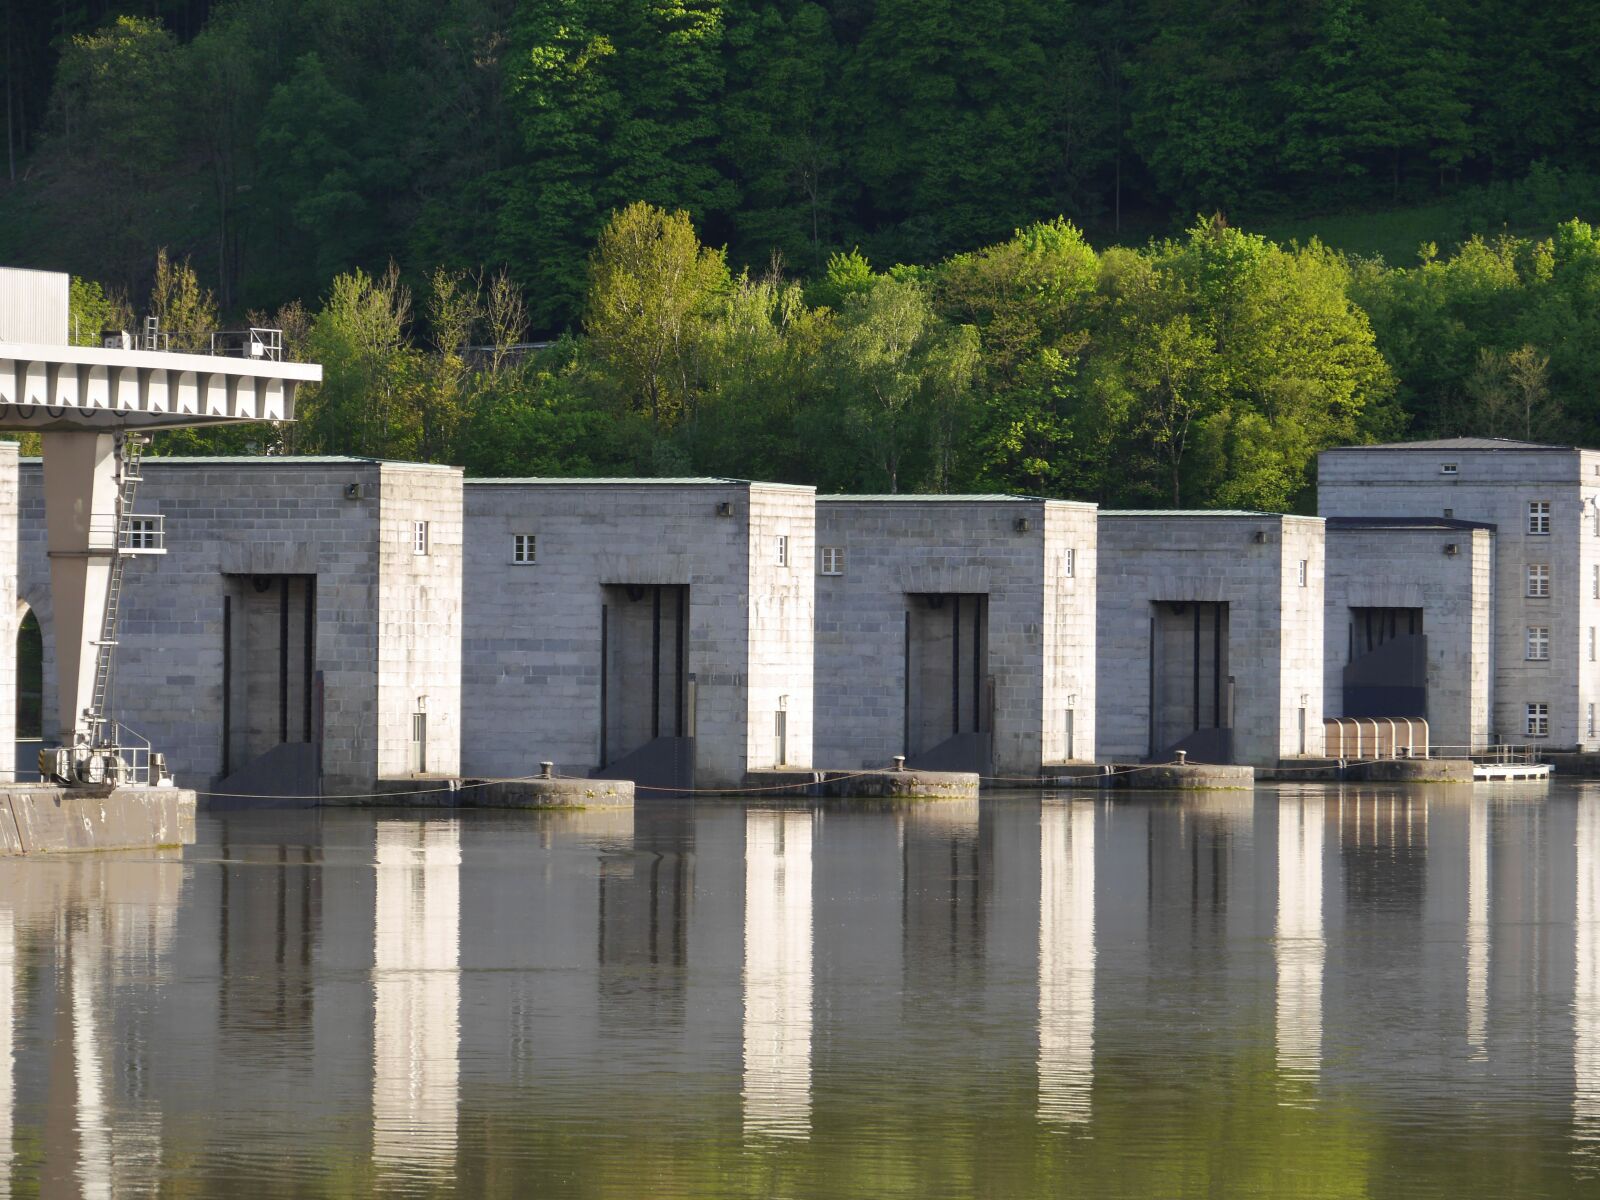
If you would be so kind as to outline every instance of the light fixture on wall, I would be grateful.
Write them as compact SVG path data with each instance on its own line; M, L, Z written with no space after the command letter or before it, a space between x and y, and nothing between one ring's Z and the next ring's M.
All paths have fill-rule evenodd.
M416 712L421 713L425 713L427 709L427 695L418 695L417 700Z
M1256 544L1264 544L1268 538L1265 530L1256 530L1253 534L1252 541Z
M1459 543L1448 543L1444 545L1443 551L1446 556L1457 556L1459 553Z
M731 517L733 514L733 506L731 502L727 501L719 501L716 506L716 514L720 517Z
M1031 523L1029 517L1017 517L1014 522L1014 530L1018 533L1028 533L1031 527Z

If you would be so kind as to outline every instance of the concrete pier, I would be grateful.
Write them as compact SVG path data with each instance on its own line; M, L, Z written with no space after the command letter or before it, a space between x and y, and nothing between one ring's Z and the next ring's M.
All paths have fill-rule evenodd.
M48 785L18 785L0 790L0 856L182 846L194 842L196 797L193 791L168 787L124 787L109 789L71 789Z
M839 771L774 769L750 771L744 776L744 786L762 797L801 796L847 798L881 798L943 800L975 800L979 793L979 775L967 772L941 772L911 769Z
M326 797L323 805L371 807L401 805L409 807L535 809L632 808L636 789L633 781L552 776L548 778L497 779L437 777L392 778L379 780L373 798Z

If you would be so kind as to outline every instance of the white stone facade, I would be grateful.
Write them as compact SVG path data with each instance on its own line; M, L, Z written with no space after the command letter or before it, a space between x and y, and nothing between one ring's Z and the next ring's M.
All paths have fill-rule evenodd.
M1491 606L1493 616L1491 737L1510 743L1536 742L1553 749L1600 748L1590 715L1600 701L1600 648L1592 649L1592 638L1600 635L1600 451L1484 439L1449 439L1441 441L1329 450L1319 456L1318 511L1325 517L1447 517L1495 525ZM1548 658L1531 658L1528 645L1536 630L1547 630ZM1548 732L1541 735L1530 727L1530 719L1542 713Z
M1343 716L1343 669L1351 657L1353 609L1415 609L1421 611L1427 644L1427 720L1434 753L1462 753L1490 742L1491 638L1494 531L1487 526L1440 520L1327 520L1324 713L1328 718Z
M0 653L0 746L14 746L16 733L17 663L16 650L18 629L25 610L18 600L19 462L17 444L0 442L0 637L6 652ZM25 778L32 778L31 763L21 763ZM0 773L0 778L9 781L14 777L9 773Z
M203 788L248 765L243 759L266 743L319 743L323 790L332 795L367 792L378 776L407 773L414 730L424 733L427 770L451 774L459 769L461 558L461 472L453 468L352 459L146 459L136 509L165 518L167 554L133 558L126 571L112 711L165 754L179 782ZM44 639L44 711L54 708L54 653L40 463L30 459L21 470L20 599L36 611ZM252 624L276 647L278 663L249 652ZM244 703L257 681L279 701L260 712ZM428 522L427 553L414 554L414 522ZM273 604L280 581L296 580L292 603ZM307 602L313 631L309 659L304 634ZM413 720L422 697L428 719L421 727ZM280 640L272 628L277 618L289 632Z
M981 720L992 739L992 769L996 774L1035 778L1044 765L1091 758L1094 748L1096 525L1094 505L1006 496L949 497L820 497L817 502L817 697L817 762L830 768L887 767L893 757L917 749L918 732L908 728L921 677L907 642L926 596L948 597L944 611L954 615L957 598L980 598L986 612L982 681ZM958 704L956 714L965 729L974 718Z
M736 787L750 768L811 765L815 525L813 488L703 478L699 480L480 480L466 485L466 587L464 655L463 768L472 775L530 775L547 759L565 773L585 774L619 758L617 744L602 748L603 726L638 696L617 696L617 690L651 689L651 662L637 636L650 619L629 614L653 603L656 589L687 589L683 665L688 677L665 688L662 719L637 737L676 736L679 729L694 737L697 787ZM675 599L669 597L657 680L677 680ZM517 562L519 539L531 539L533 561ZM612 638L610 670L601 657L606 637ZM680 681L686 710L681 726L677 720Z
M1231 719L1234 761L1266 767L1299 755L1318 756L1323 750L1324 528L1321 518L1242 512L1104 512L1100 513L1097 618L1098 716L1097 756L1104 761L1140 761L1164 748L1155 743L1152 681L1156 676L1152 638L1160 606L1227 604L1224 674L1232 680Z

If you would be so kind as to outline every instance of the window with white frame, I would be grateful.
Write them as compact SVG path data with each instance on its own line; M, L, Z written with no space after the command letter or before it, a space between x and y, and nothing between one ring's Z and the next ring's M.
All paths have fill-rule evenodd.
M820 556L821 566L821 574L825 576L842 576L844 572L844 549L840 547L825 546L821 548Z
M1589 661L1593 662L1597 660L1597 633L1595 625L1588 628L1588 655Z
M1441 463L1440 472L1443 475L1452 476L1458 474L1458 464L1454 462Z
M1593 529L1595 537L1600 538L1600 503L1596 503L1593 514Z
M1533 626L1526 629L1526 660L1531 661L1547 661L1549 657L1549 628L1544 626Z
M126 547L131 550L161 549L160 524L159 518L134 516L128 518Z
M1062 564L1062 573L1064 577L1070 578L1075 576L1075 548L1065 548Z
M1298 586L1303 587L1308 587L1308 560L1298 560Z
M1548 564L1535 563L1527 565L1527 586L1526 595L1531 598L1548 598L1550 594L1550 568Z
M519 533L513 535L513 550L512 563L519 565L534 565L536 561L536 535L529 533Z
M1550 525L1551 505L1549 501L1529 501L1527 511L1527 532L1532 535L1548 535L1550 531Z
M1593 573L1592 590L1594 598L1600 599L1600 565L1593 566Z
M787 535L779 535L776 539L776 564L785 567L789 565L789 539Z
M1545 737L1549 735L1549 706L1547 702L1530 702L1525 705L1525 735L1532 737Z
M413 553L417 555L425 555L429 553L429 523L425 521L414 521L412 532L412 545Z

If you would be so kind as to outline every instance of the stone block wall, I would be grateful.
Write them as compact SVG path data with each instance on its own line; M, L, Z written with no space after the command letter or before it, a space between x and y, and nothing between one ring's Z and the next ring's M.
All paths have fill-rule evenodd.
M413 464L383 463L377 481L380 590L377 656L377 771L382 778L405 774L413 767L413 716L421 712L426 739L425 770L431 774L454 774L460 769L461 657L463 576L463 479L459 470ZM425 523L425 553L418 553L417 523Z
M985 670L993 685L992 734L995 773L1031 776L1065 753L1066 698L1076 696L1075 739L1086 759L1093 744L1095 506L1017 497L896 497L828 497L817 500L819 553L827 547L843 553L843 575L817 575L817 763L828 768L881 767L905 752L905 628L911 597L924 594L985 594L988 604ZM1074 550L1073 574L1066 576L1065 551Z
M0 443L0 639L0 698L0 747L15 746L16 726L17 664L16 649L18 628L24 611L18 598L19 510L19 461L17 443ZM32 779L31 763L21 763L20 767ZM13 773L0 771L0 779L11 780Z
M551 760L567 773L582 774L600 765L602 588L621 585L689 587L689 654L698 786L736 787L748 767L772 765L774 711L786 696L790 762L803 766L811 753L809 726L813 588L809 568L813 543L813 490L731 480L633 481L484 480L467 484L463 672L463 769L472 774L511 776L535 773L541 760ZM517 533L536 536L536 563L513 564L513 538ZM778 536L789 537L787 567L776 562Z
M430 556L427 564L407 563L392 592L383 578L385 544L413 511L430 511L444 547L459 546L461 476L453 467L395 467L362 459L146 459L136 509L165 517L167 554L133 558L127 567L112 706L114 713L166 755L180 783L206 789L224 772L224 599L234 578L283 574L316 576L315 668L320 676L323 785L332 794L369 791L380 770L380 741L387 735L390 762L396 734L409 740L409 704L418 693L441 697L429 729L440 763L452 761L458 671L449 642L458 634L459 552ZM45 651L45 712L55 711L55 667L40 463L31 459L21 468L20 596L39 616ZM391 685L380 696L380 661ZM390 529L382 532L385 509L391 505Z
M1351 608L1417 608L1423 611L1423 631L1427 639L1427 718L1433 746L1462 747L1484 745L1490 738L1491 643L1493 531L1487 528L1408 527L1395 523L1378 526L1349 526L1330 519L1327 534L1328 558L1323 666L1325 714L1331 718L1343 715L1343 669L1349 660ZM1445 546L1456 546L1455 554L1446 554Z
M1510 743L1528 742L1526 714L1529 702L1549 704L1550 734L1539 741L1551 748L1600 748L1600 738L1589 732L1588 706L1600 703L1600 663L1588 658L1588 629L1600 625L1600 452L1509 443L1496 449L1421 445L1341 448L1319 455L1318 506L1323 517L1448 517L1494 525L1492 617L1492 736ZM1529 627L1549 629L1549 659L1536 661L1526 656ZM1528 505L1534 502L1550 504L1549 533L1529 532ZM1549 596L1529 596L1528 568L1535 565L1549 568Z
M1323 619L1322 520L1263 513L1125 513L1101 511L1099 524L1097 626L1098 758L1113 761L1138 761L1150 754L1150 674L1152 605L1165 602L1228 603L1227 673L1233 678L1234 755L1237 762L1269 766L1300 752L1300 696L1306 696L1307 754L1320 752ZM1298 562L1307 560L1306 586L1299 585Z

